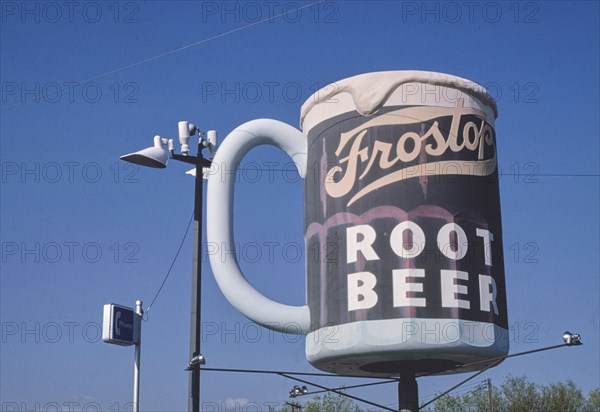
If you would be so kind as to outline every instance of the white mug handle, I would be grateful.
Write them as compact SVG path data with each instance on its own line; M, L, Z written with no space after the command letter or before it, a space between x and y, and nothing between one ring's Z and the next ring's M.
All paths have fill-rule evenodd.
M213 162L219 168L227 166L228 173L208 178L207 199L207 241L235 254L233 223L233 202L237 168L242 158L254 147L266 144L280 148L290 156L297 166L301 177L304 178L307 164L307 139L299 130L285 123L270 119L256 119L240 125L227 136L216 152ZM308 306L295 306L278 303L264 296L251 285L242 273L236 258L222 259L216 255L210 255L210 261L213 273L221 290L229 302L244 315L253 321L267 328L287 333L305 334L309 332L310 318Z

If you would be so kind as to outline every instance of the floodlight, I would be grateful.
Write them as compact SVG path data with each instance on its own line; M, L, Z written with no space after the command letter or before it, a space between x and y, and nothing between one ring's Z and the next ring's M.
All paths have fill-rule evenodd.
M306 386L298 387L300 386L295 385L289 392L291 398L294 398L298 396L303 395L308 393L308 390Z
M206 361L204 357L200 354L192 358L185 369L187 371L191 371L197 368L201 365L205 365Z
M189 152L189 141L192 135L196 134L197 128L194 124L187 121L179 121L178 124L179 137L179 141L181 145L181 150L182 154L187 155Z
M206 135L206 142L205 144L208 148L210 152L209 157L212 160L215 156L218 143L217 132L214 130L209 130Z
M567 346L580 345L582 344L581 340L581 336L578 334L574 334L568 331L567 331L563 334L563 338L564 342Z
M121 156L120 159L143 166L158 168L165 168L167 164L169 156L166 150L162 146L167 145L170 150L173 146L173 141L161 138L157 134L154 138L154 144L153 146L139 151Z

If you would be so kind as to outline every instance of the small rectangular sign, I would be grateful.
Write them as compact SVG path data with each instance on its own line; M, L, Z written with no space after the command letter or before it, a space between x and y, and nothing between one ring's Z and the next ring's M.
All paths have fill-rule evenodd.
M129 346L137 343L139 339L139 335L138 330L139 326L139 316L135 315L134 309L114 304L105 304L104 309L102 337L104 342L118 345Z

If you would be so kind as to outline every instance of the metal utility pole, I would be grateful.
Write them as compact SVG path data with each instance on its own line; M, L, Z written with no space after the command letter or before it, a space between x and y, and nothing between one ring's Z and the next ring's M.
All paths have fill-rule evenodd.
M135 343L134 366L134 381L133 404L133 412L139 412L139 397L140 375L140 368L141 346L141 325L143 314L142 303L141 299L136 301L135 315L138 319L134 319L134 326L137 322L137 327L135 328L137 331L137 342Z
M185 121L178 122L179 130L179 140L182 146L182 154L174 154L174 148L173 139L164 139L157 135L154 139L154 146L136 152L121 156L121 159L127 161L144 166L158 168L165 168L169 157L174 160L181 161L195 166L194 219L194 236L192 272L192 282L190 332L190 360L186 370L190 372L189 382L188 411L193 412L200 412L200 367L206 362L200 352L201 336L201 246L202 224L203 186L203 168L211 167L211 160L204 158L202 151L208 148L211 152L211 158L216 148L216 131L208 131L208 140L202 139L202 134L193 123ZM188 143L191 137L198 133L198 156L188 156L189 148ZM163 146L167 146L169 150L168 154L164 151Z
M301 411L303 408L299 403L293 402L295 403L286 402L284 403L292 408L292 412L297 411L297 410Z
M193 255L191 311L190 326L190 353L189 358L192 359L200 354L201 334L201 248L202 224L203 184L203 174L201 162L202 157L201 150L201 146L199 143L198 152L198 161L196 165L194 213L194 236L192 257ZM192 369L189 380L190 388L189 392L188 411L200 411L200 364Z
M201 140L198 144L198 156L186 156L177 154L170 152L170 158L195 165L194 223L194 233L192 259L193 259L192 270L192 285L190 331L190 365L187 367L190 372L189 384L188 411L193 412L200 412L200 370L201 362L194 362L192 361L202 355L200 350L201 340L201 283L202 273L201 250L202 222L203 194L203 168L211 166L211 161L203 157L202 150L206 148Z

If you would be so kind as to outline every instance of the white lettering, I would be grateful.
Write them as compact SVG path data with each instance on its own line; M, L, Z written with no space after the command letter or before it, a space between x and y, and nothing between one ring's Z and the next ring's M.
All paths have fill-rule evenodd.
M357 226L349 227L346 229L347 241L347 263L353 263L357 261L358 257L358 252L360 251L366 260L379 260L379 258L372 246L376 238L376 232L370 225L359 225ZM359 241L359 235L363 238Z
M408 306L413 307L426 307L426 298L407 297L408 292L423 292L423 283L409 282L408 278L425 278L425 273L424 269L412 269L401 269L393 270L393 307L404 307Z
M422 229L416 223L409 221L405 221L398 224L393 230L390 236L390 242L392 250L400 257L405 258L413 258L419 255L425 247L425 235ZM409 239L404 238L406 233L408 235Z
M494 279L491 276L479 274L479 278L480 300L480 310L483 311L490 312L492 306L493 306L494 312L497 316L499 314L498 307L496 302L497 294L496 284Z
M476 228L476 235L483 238L484 244L484 248L485 264L488 266L492 266L492 252L491 243L494 239L493 234L486 229L482 229Z
M441 287L442 307L470 309L470 302L462 299L458 299L456 295L465 295L469 292L467 286L457 284L454 280L468 280L469 276L467 272L454 270L441 270Z
M347 275L348 289L348 310L350 311L362 309L368 309L374 307L378 300L378 295L373 289L377 282L375 275L369 272L358 272Z
M455 223L448 223L441 228L438 233L437 240L439 250L448 258L454 260L460 260L466 255L468 248L468 243L466 234L462 228ZM456 237L454 241L450 236L454 232Z

